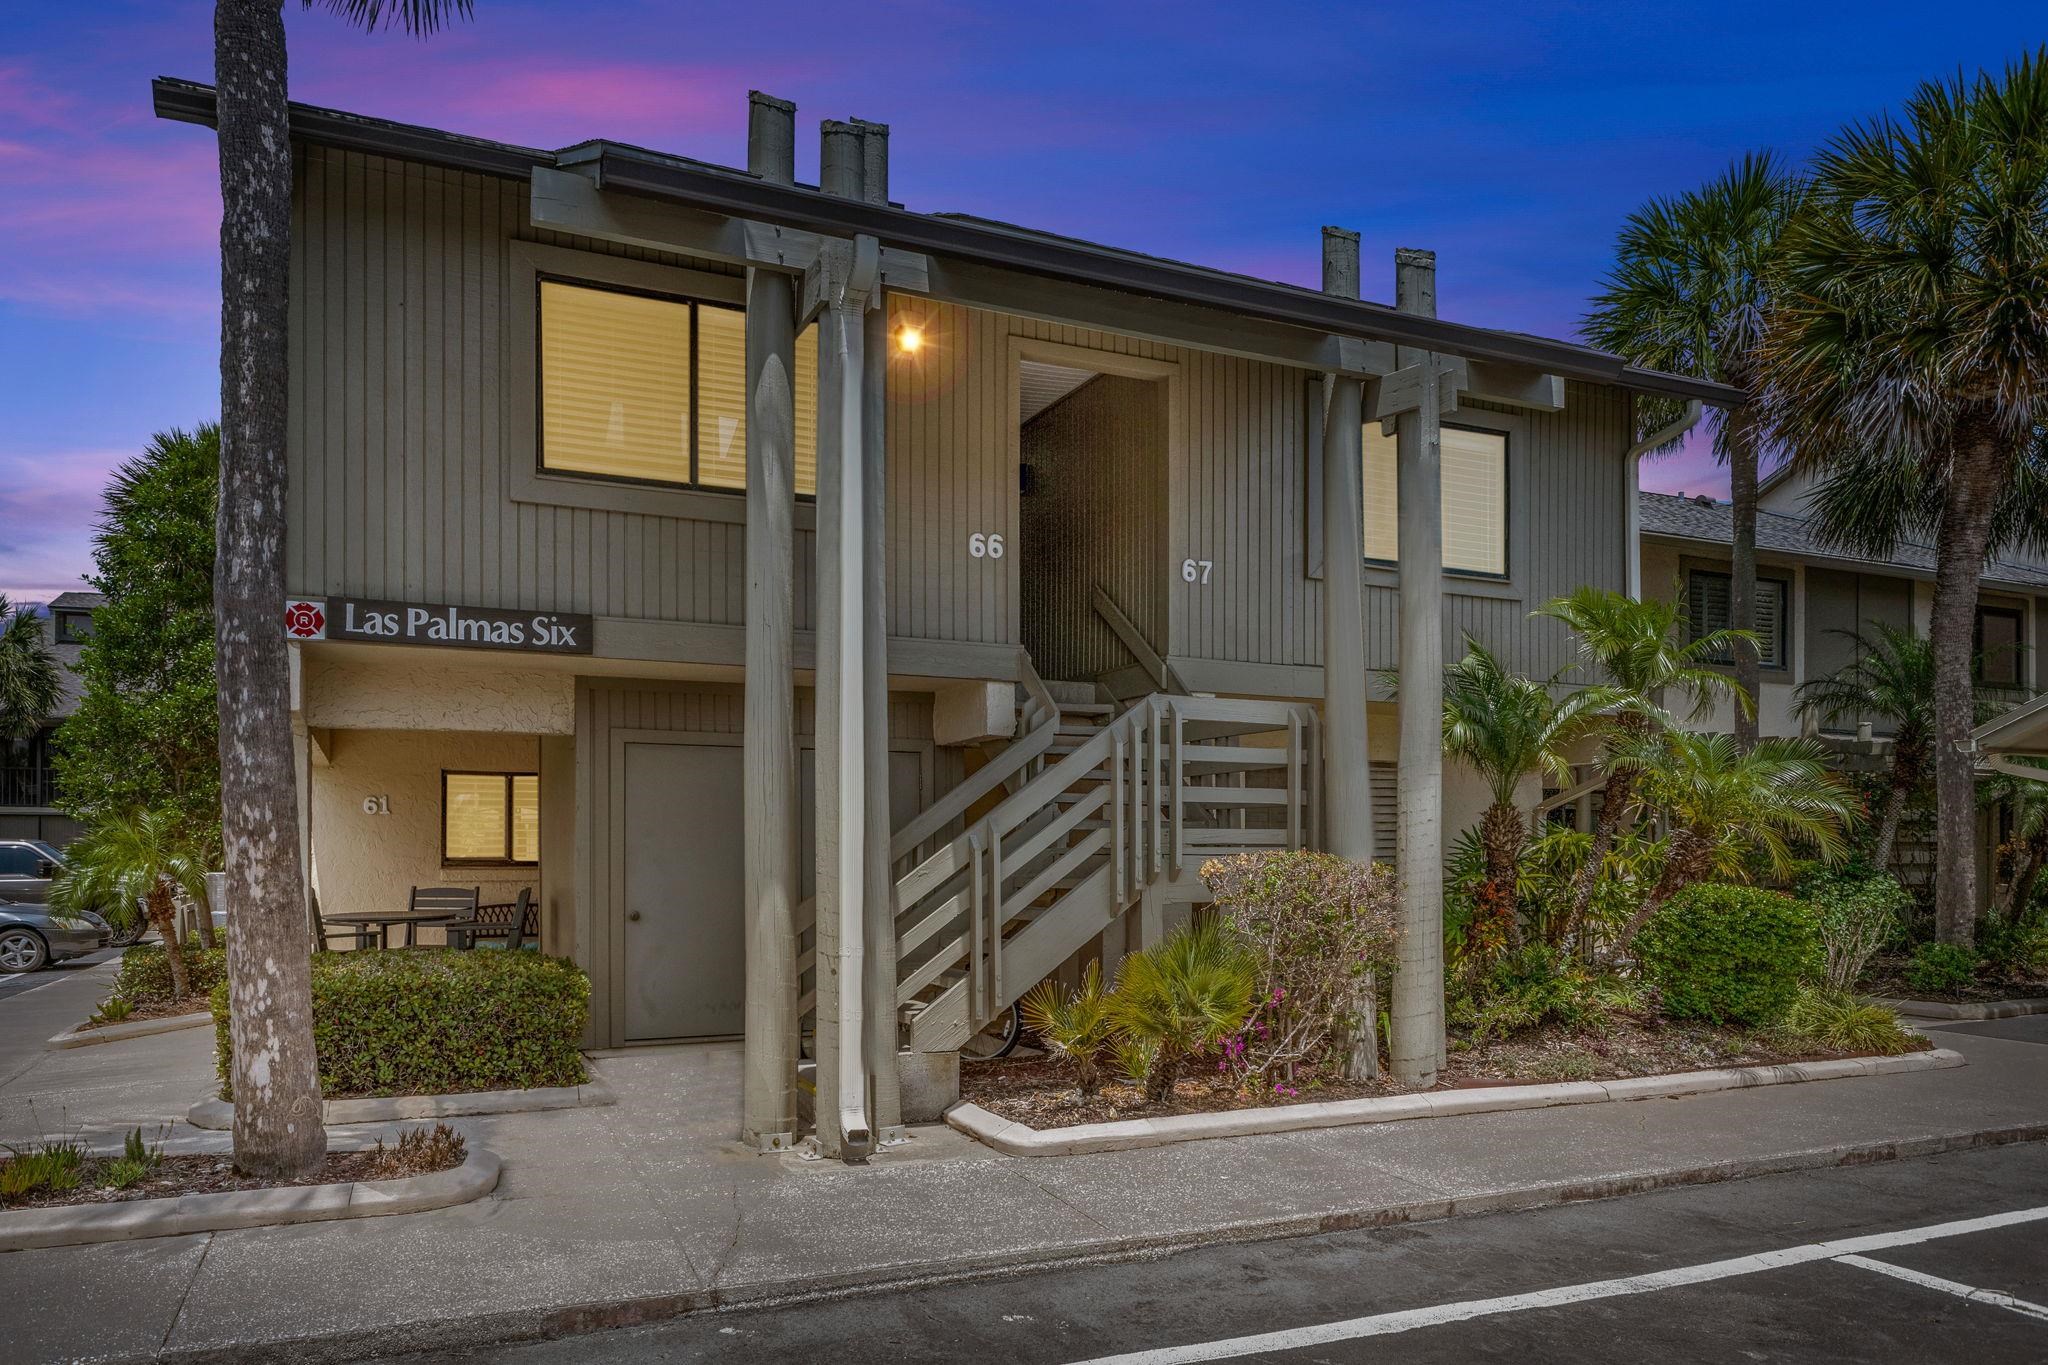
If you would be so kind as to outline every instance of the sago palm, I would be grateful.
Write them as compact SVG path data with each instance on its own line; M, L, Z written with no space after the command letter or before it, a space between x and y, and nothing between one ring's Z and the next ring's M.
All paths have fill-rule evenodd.
M1846 852L1844 832L1856 815L1854 794L1829 767L1825 749L1807 739L1765 739L1746 752L1724 734L1675 731L1643 737L1622 747L1613 762L1636 770L1638 806L1665 818L1670 827L1663 870L1645 900L1619 933L1614 950L1625 952L1642 925L1678 891L1710 876L1740 879L1751 856L1761 851L1777 871L1790 872L1796 845L1811 846L1825 862L1838 861Z
M1537 612L1569 627L1583 666L1605 681L1606 698L1588 720L1601 737L1604 778L1602 800L1586 858L1573 882L1569 912L1559 935L1567 939L1580 928L1634 794L1635 770L1607 762L1623 745L1697 717L1718 698L1728 697L1740 713L1753 713L1753 698L1712 662L1727 653L1740 633L1729 627L1690 640L1689 622L1675 601L1641 600L1610 590L1584 585L1571 594L1553 600ZM1686 704L1683 716L1675 718L1667 707L1673 697Z
M1185 924L1154 947L1124 958L1109 1005L1109 1019L1122 1038L1120 1051L1126 1073L1140 1069L1135 1063L1142 1059L1146 1092L1155 1103L1168 1101L1187 1061L1242 1030L1251 1014L1258 964L1217 917L1205 916Z
M1100 1059L1115 1033L1110 1014L1110 1000L1103 988L1100 961L1088 963L1078 990L1070 991L1051 977L1042 982L1019 1001L1021 1015L1050 1053L1073 1068L1081 1097L1093 1097L1100 1088Z
M58 705L61 694L59 669L45 641L42 618L26 608L14 608L4 594L0 594L0 741L24 741L34 737Z
M67 871L52 887L52 899L57 905L82 909L107 907L117 913L131 913L138 904L163 939L175 995L182 1000L188 993L187 971L175 923L176 899L181 895L208 914L205 851L188 837L175 813L161 810L132 810L108 814L67 849Z
M1856 659L1830 676L1808 680L1794 691L1795 713L1824 725L1846 718L1884 721L1894 730L1886 793L1869 860L1878 869L1888 868L1905 802L1928 779L1935 727L1935 657L1928 639L1883 623L1873 623L1870 632L1837 631L1855 645ZM1975 720L1989 719L1996 707L1979 692Z
M1828 143L1815 159L1810 198L1786 242L1781 283L1764 347L1773 421L1811 460L1913 464L1925 471L1918 485L1935 511L1937 564L1930 627L1935 669L1934 761L1938 810L1936 898L1938 932L1945 941L1968 943L1976 914L1974 771L1966 748L1974 710L1972 660L1978 581L1995 538L2002 496L2048 415L2048 48L1995 74L1925 84L1892 116L1853 125ZM1839 491L1877 497L1884 488L1870 481Z
M1468 764L1487 786L1491 801L1481 820L1480 838L1485 853L1486 875L1479 897L1501 940L1519 941L1517 862L1528 832L1528 821L1516 803L1516 789L1527 776L1540 775L1568 784L1571 777L1569 751L1600 707L1614 700L1604 687L1587 688L1560 701L1545 684L1513 673L1483 647L1468 638L1466 655L1444 669L1443 744L1445 756Z
M1617 241L1615 263L1581 328L1590 342L1649 367L1721 381L1753 394L1758 378L1765 319L1771 304L1780 242L1800 203L1801 182L1782 160L1767 152L1746 156L1708 184L1674 198L1656 198L1628 219ZM1730 626L1746 632L1756 629L1756 526L1758 478L1765 431L1754 399L1712 416L1713 451L1730 469L1732 540ZM1753 698L1759 686L1759 659L1752 635L1732 639L1735 680ZM1745 746L1757 738L1754 713L1737 712L1737 733ZM1666 414L1653 404L1643 405L1638 418L1646 431L1662 425Z

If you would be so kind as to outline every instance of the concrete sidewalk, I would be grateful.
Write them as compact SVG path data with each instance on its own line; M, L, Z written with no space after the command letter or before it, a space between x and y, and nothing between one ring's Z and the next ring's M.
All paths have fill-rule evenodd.
M2048 1135L2048 1018L1939 1030L1972 1064L1948 1071L1192 1143L1173 1147L1027 1161L999 1156L942 1127L927 1128L865 1169L749 1155L726 1139L737 1127L738 1049L720 1046L635 1050L594 1063L621 1099L616 1108L462 1119L456 1125L506 1163L498 1192L477 1204L430 1214L0 1255L0 1290L13 1304L9 1358L339 1359L385 1351L451 1348L649 1320L708 1307L1157 1252L1171 1248L1568 1201L1647 1188ZM77 1116L113 1132L115 1071L129 1078L140 1111L192 1100L210 1083L209 1037L201 1030L55 1054L20 1069L0 1054L0 1140L15 1140L29 1098L45 1121L80 1064ZM134 1051L126 1063L96 1055Z

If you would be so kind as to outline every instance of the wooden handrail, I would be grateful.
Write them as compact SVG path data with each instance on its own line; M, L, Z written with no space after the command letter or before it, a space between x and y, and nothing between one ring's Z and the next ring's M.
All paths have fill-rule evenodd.
M1179 696L1188 695L1188 690L1174 669L1150 644L1136 626L1098 583L1092 590L1094 608L1152 679L1161 692Z

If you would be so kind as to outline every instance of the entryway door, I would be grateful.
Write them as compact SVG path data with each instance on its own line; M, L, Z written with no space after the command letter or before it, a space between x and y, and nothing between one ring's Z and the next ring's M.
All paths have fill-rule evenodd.
M736 744L629 742L623 745L625 1039L631 1041L738 1036L744 1031L744 884L742 794L743 750Z

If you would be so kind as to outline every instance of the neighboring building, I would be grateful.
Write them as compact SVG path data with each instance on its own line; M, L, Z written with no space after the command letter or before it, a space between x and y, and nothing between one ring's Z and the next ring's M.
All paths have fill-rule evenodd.
M1935 556L1930 544L1906 543L1884 561L1844 553L1826 545L1805 513L1810 479L1781 469L1761 482L1757 531L1761 675L1758 702L1759 730L1768 737L1814 733L1854 766L1873 767L1888 761L1887 726L1871 717L1869 737L1858 738L1859 720L1847 717L1825 728L1804 723L1795 713L1795 690L1804 681L1831 675L1856 659L1856 644L1844 632L1869 634L1878 623L1924 635L1931 613ZM1644 492L1640 496L1642 585L1645 594L1680 600L1696 633L1727 625L1732 522L1730 505L1710 498ZM2016 704L2048 688L2048 663L2038 646L2048 599L2048 559L2006 555L1993 561L1981 580L1977 630L1981 681ZM1904 839L1900 845L1901 872L1914 882L1931 875L1933 849L1923 841ZM1701 722L1721 730L1733 729L1733 709L1724 702ZM1986 814L1982 844L1995 848L1996 818ZM1983 894L1989 895L1989 877L1979 877Z
M100 594L81 591L63 592L49 603L43 620L45 638L60 666L62 688L58 707L41 730L27 742L0 742L0 837L39 839L62 847L81 832L77 822L56 809L52 746L58 724L76 711L83 685L75 672L81 645L91 629L91 614L104 600Z
M1469 776L1393 778L1400 716L1367 677L1403 663L1396 597L1441 591L1442 647L1453 658L1469 633L1534 675L1569 663L1569 639L1532 609L1581 583L1625 584L1635 392L1723 403L1721 387L1637 370L1586 347L1438 321L1428 253L1402 253L1404 311L1129 253L969 217L911 212L887 201L885 129L826 124L827 192L794 183L792 108L757 96L749 134L756 175L601 141L546 152L295 105L288 606L313 891L326 910L400 905L412 885L479 885L490 900L537 892L544 950L576 957L593 980L591 1045L744 1036L749 1139L786 1142L796 1088L794 1024L813 1039L820 1143L933 1114L956 1093L958 1050L1040 978L1156 938L1213 852L1311 845L1395 854L1397 806L1425 841L1474 822L1486 796ZM1426 552L1431 527L1396 528L1394 488L1436 496L1418 436L1441 401L1443 575L1399 572ZM161 116L210 122L209 88L161 81ZM1356 238L1328 234L1325 267L1356 280ZM1325 484L1364 502L1363 519L1322 505ZM1415 711L1420 749L1436 753L1433 713ZM831 852L813 911L814 847Z

